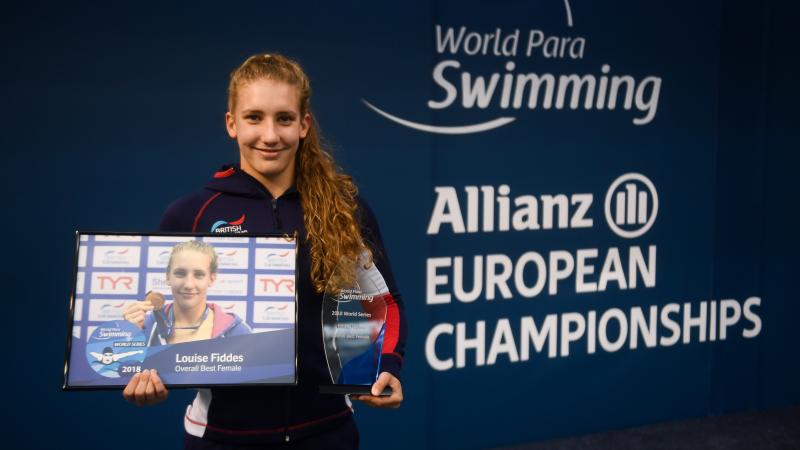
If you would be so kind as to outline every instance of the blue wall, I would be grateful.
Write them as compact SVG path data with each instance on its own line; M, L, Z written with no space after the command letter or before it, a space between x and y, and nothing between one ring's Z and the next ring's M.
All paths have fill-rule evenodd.
M404 372L405 404L397 412L356 408L365 448L481 448L585 433L660 421L799 403L796 318L799 311L793 284L798 246L792 209L800 199L792 177L798 166L795 74L790 2L516 2L438 1L315 5L294 16L270 4L244 9L202 5L13 5L2 16L3 101L0 146L9 160L3 179L10 241L5 284L12 287L6 302L14 338L4 376L7 409L14 415L2 425L12 448L49 448L69 437L78 448L102 446L98 431L115 430L114 447L178 446L182 437L182 412L192 392L173 391L167 404L143 410L126 404L117 392L60 392L74 229L153 230L169 201L200 186L221 163L237 160L237 151L223 129L227 73L251 53L276 50L301 60L313 79L313 109L339 161L356 179L377 213L406 303L411 329ZM759 334L748 338L742 332L755 326L742 316L723 340L699 342L696 326L689 344L644 346L588 353L586 334L570 345L570 356L531 352L530 360L514 362L507 348L493 364L478 365L475 351L467 351L464 368L434 370L425 347L435 326L462 323L472 338L480 321L485 323L487 354L497 325L507 318L518 353L520 321L531 317L539 327L548 314L560 318L604 312L690 303L696 316L700 303L733 299L739 304L758 296ZM462 256L471 274L473 257L502 254L514 262L523 254L598 249L592 280L596 280L609 248L619 248L625 265L630 247L657 248L655 286L623 290L615 281L599 292L576 293L574 274L557 285L557 293L525 298L512 286L512 297L488 300L485 288L475 301L438 304L428 296L430 259ZM638 85L649 76L661 79L656 109L647 124L633 123L648 114L645 108L502 107L497 93L485 108L463 106L460 71L475 76L515 74L593 75L598 83L605 63L610 76L632 75ZM437 200L436 187L454 187L466 216L466 186L498 186L510 185L511 195L590 194L592 226L499 232L457 233L446 223L434 234L427 233ZM641 173L655 185L660 207L652 227L639 237L626 239L607 226L602 203L610 184L622 174ZM436 26L505 35L521 30L516 55L473 54L437 51ZM387 119L365 105L364 101L405 120L440 127L482 123L502 116L514 121L489 131L453 135L417 131ZM529 30L541 30L544 35L585 39L581 56L545 57L540 46L525 56ZM448 92L432 73L444 61L457 61L461 68L445 70L446 81L459 87L458 100L443 108L430 108L428 102L445 100ZM437 359L455 357L455 336L444 334L433 341ZM441 268L450 280L435 288L440 294L453 292L453 269ZM523 272L529 286L537 279L532 266ZM609 337L619 331L611 321ZM661 323L659 337L670 333ZM476 281L467 273L465 287Z

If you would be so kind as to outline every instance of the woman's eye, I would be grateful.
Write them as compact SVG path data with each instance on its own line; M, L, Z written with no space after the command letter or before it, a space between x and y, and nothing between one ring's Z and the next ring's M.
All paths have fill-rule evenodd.
M201 279L205 277L205 272L199 271L195 271L194 274L195 278Z
M182 270L175 270L174 272L173 270L173 275L177 277L184 277L186 276L186 272Z
M283 115L278 117L278 121L285 124L290 123L293 121L293 117L288 115Z

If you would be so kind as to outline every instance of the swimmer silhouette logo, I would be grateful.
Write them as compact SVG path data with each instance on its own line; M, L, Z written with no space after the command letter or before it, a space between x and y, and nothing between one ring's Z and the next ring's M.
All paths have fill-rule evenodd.
M563 0L563 16L567 29L565 33L554 34L538 28L522 29L505 29L499 25L479 29L458 25L434 24L435 54L441 58L434 64L431 73L434 88L425 104L428 110L422 116L430 116L432 112L473 110L482 111L486 121L446 126L411 120L391 113L386 105L379 106L366 98L360 99L368 109L396 124L426 133L453 135L481 133L508 125L531 113L563 110L612 111L619 109L632 112L631 122L636 126L647 125L655 119L661 90L662 77L649 75L639 79L633 74L613 74L611 63L603 62L599 64L599 73L578 74L575 69L559 74L554 72L563 69L565 63L582 62L588 55L588 39L578 34L574 26L570 1ZM476 73L471 67L488 60L484 67L493 67L490 73ZM551 60L555 63L550 72L546 66ZM526 69L535 64L536 72ZM420 98L430 94L420 92Z
M127 321L120 320L106 322L97 327L90 335L86 347L86 357L91 368L100 375L110 378L119 378L123 376L129 376L141 371L141 364L146 354L146 340L143 331Z

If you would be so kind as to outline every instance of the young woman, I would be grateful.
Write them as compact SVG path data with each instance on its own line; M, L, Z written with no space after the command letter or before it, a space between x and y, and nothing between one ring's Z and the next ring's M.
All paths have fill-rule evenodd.
M216 250L211 246L201 241L193 240L174 245L166 269L166 280L172 291L173 303L162 308L156 306L148 299L153 293L149 294L144 301L132 303L124 310L123 315L126 320L143 329L147 338L148 346L179 343L251 333L249 326L236 315L226 312L216 304L207 302L207 292L216 280L218 264Z
M350 396L373 407L398 407L403 400L402 387L398 378L403 359L406 331L404 313L375 218L369 207L356 194L357 190L351 179L338 171L330 155L322 149L310 107L311 90L308 78L298 64L280 55L269 54L250 57L231 74L228 92L228 109L225 120L228 133L238 144L240 164L223 166L201 192L179 199L170 206L162 218L161 229L168 231L214 231L221 222L236 225L221 228L246 233L298 233L301 245L298 257L298 386L274 388L242 388L201 390L185 415L186 448L235 448L239 445L288 444L296 448L358 448L358 435L352 419L352 410L344 396L319 394L319 385L330 383L320 324L323 291L332 276L341 276L345 282L356 276L355 264L351 272L334 270L341 260L358 261L365 249L388 286L386 327L382 348L380 375L372 387L372 395ZM124 391L126 400L141 405L158 403L167 397L167 391L155 371L143 371L132 379ZM387 387L393 392L389 397L377 396Z

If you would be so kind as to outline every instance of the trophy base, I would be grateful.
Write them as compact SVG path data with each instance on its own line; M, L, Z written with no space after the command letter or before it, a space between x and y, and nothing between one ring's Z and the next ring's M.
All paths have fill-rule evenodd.
M319 388L320 393L325 394L337 394L341 395L348 394L371 395L371 386L367 385L320 385ZM387 387L381 392L380 396L390 396L392 392L391 388Z

